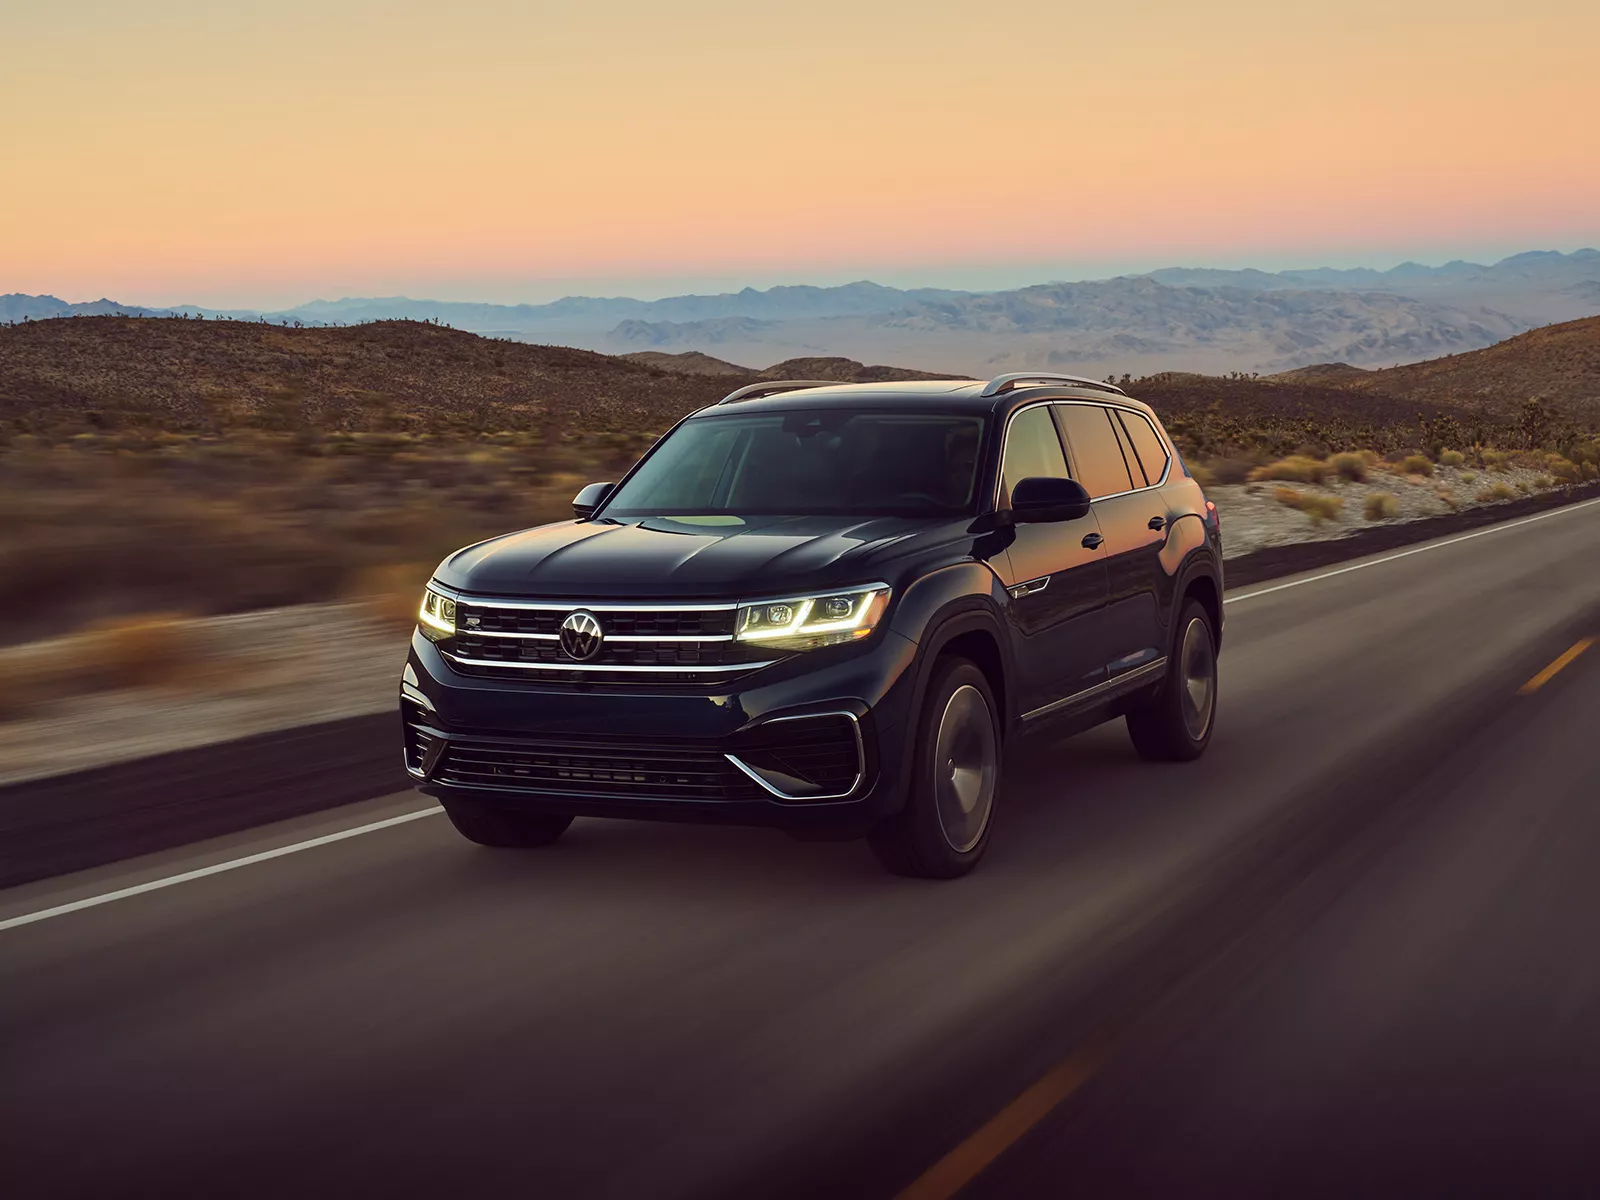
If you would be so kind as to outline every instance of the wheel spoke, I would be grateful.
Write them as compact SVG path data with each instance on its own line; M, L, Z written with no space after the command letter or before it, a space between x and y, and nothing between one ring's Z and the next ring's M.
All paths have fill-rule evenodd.
M942 713L935 743L935 798L937 815L947 843L960 854L971 850L981 839L992 811L998 772L998 747L989 706L982 693L970 685L961 685L951 694Z
M1185 630L1179 657L1183 695L1183 717L1188 736L1197 741L1203 738L1209 729L1215 704L1216 684L1216 656L1209 629L1199 617L1191 620Z

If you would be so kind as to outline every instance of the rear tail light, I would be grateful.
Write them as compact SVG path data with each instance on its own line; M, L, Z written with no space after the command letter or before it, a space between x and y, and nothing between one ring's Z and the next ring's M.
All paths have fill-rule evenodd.
M1205 503L1207 521L1216 528L1220 529L1220 515L1215 502L1207 499Z

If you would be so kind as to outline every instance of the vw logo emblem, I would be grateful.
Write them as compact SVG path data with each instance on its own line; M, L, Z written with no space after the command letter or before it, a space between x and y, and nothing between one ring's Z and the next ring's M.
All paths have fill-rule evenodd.
M590 612L579 610L568 615L562 623L559 634L561 647L570 658L581 661L591 658L599 652L603 639L603 632L597 618Z

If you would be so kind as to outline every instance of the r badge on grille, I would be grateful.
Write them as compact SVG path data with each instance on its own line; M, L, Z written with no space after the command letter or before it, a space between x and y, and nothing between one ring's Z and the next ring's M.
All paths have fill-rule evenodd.
M587 611L580 610L567 615L560 628L560 643L565 653L574 660L583 661L594 657L600 650L604 635L596 615Z

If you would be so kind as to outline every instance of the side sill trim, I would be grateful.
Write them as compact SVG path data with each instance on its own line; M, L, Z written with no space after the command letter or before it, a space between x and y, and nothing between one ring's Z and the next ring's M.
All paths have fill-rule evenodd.
M1128 685L1165 672L1167 657L1161 657L1149 663L1111 678L1082 691L1055 701L1022 715L1022 720L1026 722L1115 693Z

